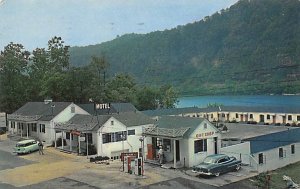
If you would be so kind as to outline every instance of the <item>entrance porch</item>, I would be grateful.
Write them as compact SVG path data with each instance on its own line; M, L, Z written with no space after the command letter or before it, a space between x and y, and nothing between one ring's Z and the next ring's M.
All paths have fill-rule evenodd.
M144 136L152 139L150 140L147 139L148 144L147 145L147 153L145 162L156 164L161 164L168 167L177 168L185 167L184 149L179 148L184 145L183 144L184 141L183 138L184 133L188 130L188 128L172 129L164 128L160 128L153 126L143 127L143 136ZM160 160L161 156L160 154L162 154L163 161Z

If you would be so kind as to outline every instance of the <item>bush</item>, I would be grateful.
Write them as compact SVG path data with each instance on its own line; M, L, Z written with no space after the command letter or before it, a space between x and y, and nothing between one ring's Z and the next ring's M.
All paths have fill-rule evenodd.
M106 156L97 156L94 158L90 158L90 162L101 161L109 160L110 158Z
M0 130L0 135L2 135L6 133L4 130Z
M291 126L291 124L290 123L286 123L285 126Z
M282 124L278 123L275 123L275 126L280 126Z
M297 126L300 127L300 123L298 123Z

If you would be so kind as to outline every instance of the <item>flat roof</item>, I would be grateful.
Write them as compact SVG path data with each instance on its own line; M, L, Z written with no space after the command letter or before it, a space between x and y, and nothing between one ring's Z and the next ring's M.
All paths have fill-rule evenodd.
M242 140L264 135L290 130L298 128L296 127L279 126L261 125L246 124L234 123L226 123L225 125L227 126L228 130L227 132L222 132L222 139L238 139Z

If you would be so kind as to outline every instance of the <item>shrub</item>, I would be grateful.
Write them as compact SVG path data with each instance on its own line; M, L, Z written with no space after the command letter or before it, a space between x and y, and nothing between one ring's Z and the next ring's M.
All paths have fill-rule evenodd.
M285 126L291 126L290 123L286 123Z
M110 158L106 156L97 156L94 158L90 158L90 162L100 161L109 160Z
M275 126L280 126L282 124L278 123L275 123Z
M300 123L298 123L297 126L300 127Z
M0 130L0 135L2 135L6 133L4 130Z

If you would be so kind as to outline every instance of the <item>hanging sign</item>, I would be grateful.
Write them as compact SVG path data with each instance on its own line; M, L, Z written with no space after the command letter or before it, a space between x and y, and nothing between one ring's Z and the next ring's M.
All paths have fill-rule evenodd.
M75 130L71 130L70 134L71 133L73 135L81 136L79 135L81 134L80 131Z

